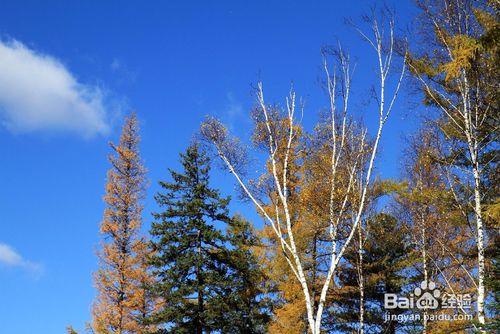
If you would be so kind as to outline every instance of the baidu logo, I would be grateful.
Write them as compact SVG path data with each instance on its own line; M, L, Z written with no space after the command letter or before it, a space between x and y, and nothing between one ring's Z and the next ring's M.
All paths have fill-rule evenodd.
M384 295L384 307L387 309L411 309L415 308L420 309L437 309L439 306L439 297L441 296L441 292L437 288L435 283L431 281L422 281L420 285L414 289L414 292L408 297L403 297L396 294L388 293Z
M417 299L416 302L416 307L419 309L437 309L439 305L438 299L441 295L441 291L436 288L436 284L432 281L426 282L428 281L422 281L420 287L414 288L414 294Z
M460 294L441 292L437 287L435 283L431 281L423 281L408 296L399 296L393 293L386 293L384 296L384 306L387 311L384 315L384 322L393 321L398 321L402 323L420 321L422 317L428 321L438 321L473 320L473 315L465 311L472 308L472 299L470 294ZM443 309L460 309L463 313L458 313L432 312L440 308ZM401 310L409 310L411 309L424 310L424 312L397 312L393 313L389 312L396 309Z

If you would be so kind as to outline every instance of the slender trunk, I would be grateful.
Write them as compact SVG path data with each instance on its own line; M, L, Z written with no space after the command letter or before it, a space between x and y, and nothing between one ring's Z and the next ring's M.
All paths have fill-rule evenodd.
M312 283L311 292L313 307L313 309L317 309L317 290L316 292L317 274L318 262L317 260L318 256L317 249L318 235L315 234L313 238L313 242L312 259L313 263L312 268L312 277L311 279Z
M294 259L297 267L297 271L299 276L299 281L301 285L305 299L309 328L312 334L320 334L319 325L317 330L316 327L316 322L319 321L314 319L314 311L311 299L309 292L309 288L303 271L302 265L295 250L293 251L296 253L291 253Z
M364 285L363 262L363 243L362 226L361 222L358 226L358 235L359 239L358 250L358 269L359 291L360 295L359 302L359 325L358 334L364 334L364 315L365 311L364 306Z
M116 332L117 334L121 334L123 329L123 320L124 316L123 297L124 293L122 292L120 292L119 303L118 307L119 309L119 318L118 327Z
M484 226L482 218L481 208L480 184L479 173L477 164L477 160L473 168L474 177L475 183L474 190L475 210L477 233L478 264L478 295L477 304L478 316L478 320L481 325L485 325L485 313L484 309L485 295L485 288L484 284L485 270L484 238ZM484 329L481 331L485 333Z
M203 334L203 325L202 321L204 308L203 303L203 281L201 275L201 263L202 259L201 240L201 231L198 231L197 241L198 245L197 248L198 258L196 272L198 283L197 290L198 308L196 328L196 334Z
M422 217L421 222L421 250L423 269L424 281L428 283L428 273L427 262L426 241L426 237L425 224L424 217ZM428 321L427 320L428 314L426 309L424 309L423 314L423 334L427 334Z
M468 79L465 71L462 72L463 84L462 98L464 111L463 111L465 127L464 131L467 140L474 181L474 210L476 221L477 236L476 241L478 252L478 268L477 305L478 321L481 326L481 333L487 333L484 329L485 319L484 303L485 297L485 289L484 285L485 269L484 246L484 224L482 218L481 189L480 188L481 183L480 178L479 153L477 131L477 112L476 115L476 124L473 124L472 115L472 111L470 103L470 88Z

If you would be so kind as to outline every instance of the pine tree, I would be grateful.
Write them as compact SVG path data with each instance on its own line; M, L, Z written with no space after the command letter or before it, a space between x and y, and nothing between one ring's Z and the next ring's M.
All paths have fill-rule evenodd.
M492 320L487 326L486 329L496 333L500 332L500 316L499 318L500 310L500 280L497 278L500 277L500 255L498 243L496 243L495 250L496 254L493 260L492 268L491 273L486 282L491 289L494 293L492 300L487 304L489 312L493 315Z
M142 204L145 188L145 169L142 164L139 152L139 130L137 116L133 114L125 120L118 145L110 144L114 154L109 156L111 167L107 176L106 192L104 199L106 206L100 231L103 236L102 249L98 252L99 260L99 268L95 275L95 284L98 291L92 310L92 322L91 327L94 332L100 334L115 333L119 334L134 333L146 333L150 328L144 324L145 317L152 307L152 302L146 292L145 285L151 279L147 270L147 249L145 240L140 235Z
M164 305L150 318L150 322L162 326L163 332L174 333L203 333L221 330L225 333L263 333L265 320L258 297L259 291L258 284L252 280L260 278L256 266L246 248L250 236L247 223L243 223L241 219L232 219L228 211L229 198L223 198L218 191L209 187L209 159L197 144L190 146L185 154L181 154L182 173L169 170L174 182L159 182L165 193L158 193L155 198L160 207L164 208L163 212L154 214L155 221L152 226L153 246L154 254L151 261L157 280L151 287L153 294L164 299ZM229 228L229 234L223 233L219 227Z
M366 227L364 245L364 276L365 280L364 295L366 315L364 323L366 333L397 333L405 326L397 321L384 322L384 293L391 293L401 294L406 284L405 270L408 265L408 259L409 245L406 230L402 228L401 223L392 215L380 213L369 219ZM331 331L356 332L359 322L359 296L357 263L358 259L357 248L353 246L346 255L342 270L338 278L341 288L332 294L333 308L330 319L331 323L330 327ZM391 314L395 314L401 310L393 310Z
M233 269L230 275L230 279L232 283L232 291L224 296L222 296L221 303L225 308L224 312L226 319L233 319L222 328L222 333L232 333L236 334L243 333L252 334L267 333L268 324L270 320L270 310L272 306L272 301L269 297L267 283L268 279L260 267L254 249L262 247L261 241L259 240L248 221L240 216L235 216L227 229L227 239L230 246L230 262L228 263Z

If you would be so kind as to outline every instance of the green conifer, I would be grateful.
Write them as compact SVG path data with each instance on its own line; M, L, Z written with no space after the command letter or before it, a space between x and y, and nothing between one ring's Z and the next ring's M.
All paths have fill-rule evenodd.
M164 192L157 194L155 198L160 207L164 208L163 212L154 214L155 221L151 228L153 253L151 261L157 280L151 288L153 293L165 302L149 321L164 328L159 332L170 333L202 333L213 332L236 333L264 333L266 318L266 314L262 305L261 291L257 280L262 279L249 248L255 243L248 223L241 219L231 217L228 210L229 198L222 197L219 192L209 187L209 176L210 166L208 156L194 143L181 156L183 172L170 171L173 182L159 182Z

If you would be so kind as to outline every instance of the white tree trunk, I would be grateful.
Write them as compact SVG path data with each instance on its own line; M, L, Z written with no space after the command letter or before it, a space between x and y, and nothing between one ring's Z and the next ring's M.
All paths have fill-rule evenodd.
M358 268L359 290L360 295L359 302L359 325L358 334L364 334L364 315L365 311L364 304L364 284L363 261L363 243L362 224L358 224L358 236L359 240L358 249Z
M421 251L422 261L423 267L424 281L428 283L429 278L428 276L427 259L426 238L426 234L424 217L422 215L421 224ZM426 309L424 309L423 314L423 334L427 334L428 320L427 318L428 314Z
M481 325L485 325L485 313L484 309L485 297L485 288L484 283L485 271L484 236L484 227L481 210L482 210L481 199L480 186L480 182L478 168L474 166L474 181L475 179L474 194L475 212L476 220L477 238L478 260L478 296L477 300L478 320ZM485 333L484 329L481 331Z
M476 241L478 253L478 264L477 305L478 321L481 325L481 333L487 333L484 329L485 321L485 312L484 308L485 294L484 277L485 279L485 261L484 250L485 244L484 229L484 225L482 217L481 188L481 182L479 161L478 134L478 125L477 121L479 117L478 112L478 108L472 109L471 107L469 82L465 71L462 71L462 75L463 87L461 92L463 104L463 116L465 125L464 130L469 150L469 160L472 166L472 171L474 182L474 212L476 220L476 228L477 232ZM475 114L473 114L475 109Z
M478 103L471 101L471 88L465 70L463 70L458 83L460 94L460 103L454 103L451 99L446 96L446 92L440 92L432 89L426 81L422 77L416 68L412 66L417 75L417 79L422 83L429 95L450 121L455 127L458 132L465 136L468 150L468 159L471 166L471 173L473 177L474 187L473 192L474 202L473 206L476 223L476 234L475 239L478 253L477 258L478 277L477 288L477 313L481 333L487 333L484 329L485 321L485 287L484 283L485 275L485 256L484 252L485 244L485 229L482 214L481 173L481 167L479 164L480 149L478 144L482 141L478 138L479 129L487 114L481 115L482 107L477 105L472 106L471 103ZM452 51L448 48L449 60L455 60ZM442 100L446 102L446 106L442 104Z

